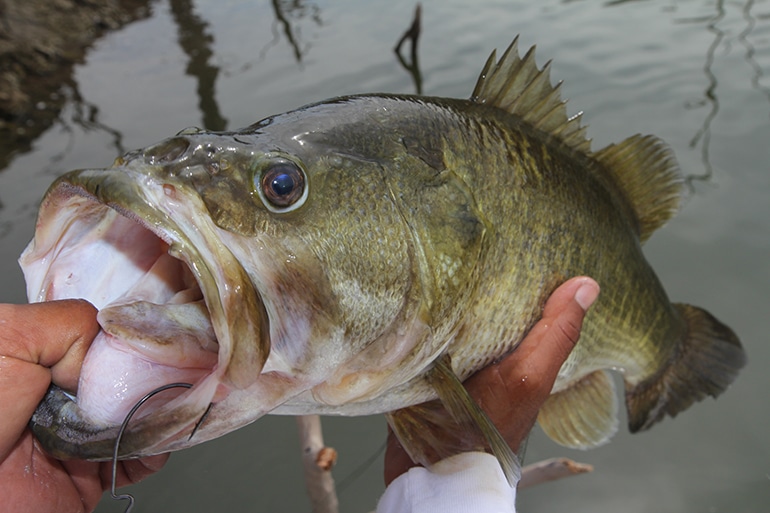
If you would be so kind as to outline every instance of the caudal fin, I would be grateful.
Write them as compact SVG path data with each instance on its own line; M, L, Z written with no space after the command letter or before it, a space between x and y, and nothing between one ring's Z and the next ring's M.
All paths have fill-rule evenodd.
M673 304L686 325L683 338L670 362L656 375L635 386L626 385L626 402L628 411L630 432L635 432L647 429L667 415L674 416L707 396L717 397L730 385L746 362L746 356L738 338L732 330L703 309L685 304Z

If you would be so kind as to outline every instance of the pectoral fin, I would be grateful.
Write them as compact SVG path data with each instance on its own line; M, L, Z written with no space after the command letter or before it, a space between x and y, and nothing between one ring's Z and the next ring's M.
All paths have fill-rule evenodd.
M470 396L452 369L449 356L446 355L439 359L433 369L428 373L427 378L439 395L439 401L433 401L388 413L388 421L405 449L413 460L427 466L434 462L459 453L476 450L484 450L487 444L498 460L508 480L512 484L519 481L520 469L517 458L500 433L484 412Z
M600 370L587 375L566 389L551 395L542 407L538 416L538 422L547 435L557 443L566 447L584 449L595 447L607 442L618 429L618 403L611 375L606 371Z

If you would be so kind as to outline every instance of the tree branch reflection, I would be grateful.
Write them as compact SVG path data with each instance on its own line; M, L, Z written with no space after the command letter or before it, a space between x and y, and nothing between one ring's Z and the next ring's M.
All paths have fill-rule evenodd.
M751 80L752 87L764 95L770 102L770 88L761 85L760 81L765 75L764 71L758 62L755 57L756 51L754 45L749 41L749 37L756 26L757 19L770 18L770 15L762 16L754 16L751 11L754 4L754 0L748 0L744 6L743 11L743 19L747 22L746 27L738 36L738 39L746 49L745 58L746 61L752 69L753 73Z
M415 9L413 20L411 25L403 35L395 47L394 50L400 63L412 76L415 86L417 94L422 94L422 79L419 67L417 46L421 30L421 6L418 2ZM411 63L407 63L401 53L401 47L406 40L410 40L411 58Z
M215 84L219 68L208 63L213 53L210 47L215 39L206 32L207 24L194 13L192 0L170 0L171 11L178 30L178 38L180 46L189 59L186 70L186 74L197 79L197 90L204 129L217 131L226 130L227 120L221 115L215 94Z
M70 136L66 148L61 152L50 159L52 164L62 160L73 149L75 142L75 136L73 128L69 125L68 118L75 125L79 126L84 132L99 131L109 134L112 139L112 145L118 154L122 154L126 151L123 145L123 136L122 132L105 124L99 120L100 110L98 106L85 100L79 91L77 82L73 80L63 86L60 92L65 99L65 110L58 113L57 118L62 130ZM71 106L72 110L71 114L63 115L67 106ZM52 170L52 174L57 175L61 170Z
M299 28L292 25L292 18L299 20L309 15L309 16L317 25L321 25L320 10L318 6L313 4L307 4L301 0L272 0L272 4L277 24L283 28L283 33L292 49L296 61L301 64L303 56L303 51L307 52L311 46L309 43L303 44L300 38L300 32ZM268 47L273 46L277 40L277 36Z
M708 48L706 54L706 59L703 69L708 81L703 100L694 104L685 104L686 108L693 108L709 104L710 108L701 127L689 142L690 148L696 148L699 143L701 144L701 160L706 171L701 174L690 174L685 179L688 186L692 189L694 181L709 181L713 175L713 169L710 159L711 125L719 110L719 102L716 94L717 80L712 68L714 63L716 49L721 45L725 33L716 25L725 17L724 0L716 0L716 14L708 18L707 30L714 34L714 38Z

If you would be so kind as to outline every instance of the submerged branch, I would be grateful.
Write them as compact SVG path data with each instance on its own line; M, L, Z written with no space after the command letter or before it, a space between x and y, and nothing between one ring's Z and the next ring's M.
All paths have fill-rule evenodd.
M335 449L324 446L320 417L316 415L296 416L302 450L302 455L306 487L314 513L337 513L339 508L334 481L330 470L336 461L337 455Z
M553 458L528 465L522 469L522 476L519 485L519 489L521 489L570 476L590 472L593 470L593 466L586 464L576 462L567 458Z

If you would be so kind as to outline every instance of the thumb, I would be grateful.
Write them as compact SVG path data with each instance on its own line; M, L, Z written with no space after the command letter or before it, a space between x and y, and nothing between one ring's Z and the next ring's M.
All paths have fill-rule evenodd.
M540 351L555 363L566 359L578 341L584 317L587 311L597 298L600 290L598 284L592 279L588 277L577 277L569 280L557 288L545 304L542 317L522 344L536 342L538 346L544 346Z

